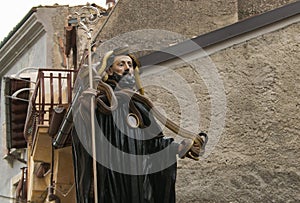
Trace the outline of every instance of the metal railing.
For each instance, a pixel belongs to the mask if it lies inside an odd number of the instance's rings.
[[[48,124],[51,117],[51,111],[55,106],[62,105],[69,105],[72,100],[72,96],[74,76],[75,70],[57,69],[40,69],[38,73],[37,81],[34,93],[33,94],[32,100],[36,110],[37,116],[37,124],[43,125]]]
[[[72,101],[72,93],[74,86],[73,86],[77,71],[69,69],[39,69],[35,86],[34,91],[31,98],[29,102],[29,106],[24,132],[25,137],[27,137],[31,134],[35,133],[36,125],[49,125],[53,108],[57,106],[69,106]]]

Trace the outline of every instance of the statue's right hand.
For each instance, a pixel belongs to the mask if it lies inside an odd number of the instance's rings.
[[[98,92],[96,89],[90,88],[88,88],[82,92],[81,95],[82,96],[97,96]]]
[[[84,90],[79,97],[80,98],[78,98],[81,105],[81,107],[88,108],[90,107],[91,103],[91,99],[93,96],[97,96],[98,95],[98,91],[97,90],[92,88],[87,88],[89,89]]]

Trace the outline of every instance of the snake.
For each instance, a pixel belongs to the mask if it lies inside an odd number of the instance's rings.
[[[121,89],[114,91],[110,85],[103,81],[100,81],[97,87],[99,93],[96,98],[96,102],[98,109],[101,113],[108,114],[117,109],[118,105],[118,99],[122,98],[128,101],[128,106],[131,111],[139,118],[140,123],[140,127],[145,127],[142,121],[142,117],[138,109],[135,107],[134,102],[135,101],[142,103],[147,107],[145,108],[151,109],[154,117],[158,119],[159,122],[164,123],[165,127],[166,127],[173,132],[181,136],[182,137],[194,140],[198,137],[197,136],[199,135],[182,128],[174,122],[161,113],[155,106],[147,97],[136,92],[132,90],[126,89]],[[205,141],[202,139],[200,139],[200,144],[203,145]]]

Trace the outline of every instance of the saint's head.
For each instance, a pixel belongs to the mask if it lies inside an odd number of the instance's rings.
[[[103,56],[103,59],[102,64],[106,64],[105,70],[106,76],[102,78],[106,82],[110,85],[111,85],[113,89],[117,90],[122,89],[138,90],[141,92],[142,89],[140,84],[139,73],[139,68],[140,64],[139,62],[134,55],[128,53],[128,49],[118,49],[107,53],[110,53],[108,57]]]

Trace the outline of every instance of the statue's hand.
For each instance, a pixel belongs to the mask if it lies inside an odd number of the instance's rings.
[[[205,150],[205,146],[208,140],[208,138],[206,134],[202,132],[198,134],[194,140],[189,139],[185,139],[180,143],[179,150],[179,157],[182,158],[188,157],[194,160],[199,160],[200,155],[202,155],[203,154]]]
[[[90,88],[88,88],[81,93],[81,97],[90,96],[97,96],[98,92],[96,89]]]
[[[184,158],[185,158],[189,151],[193,146],[193,142],[195,142],[191,139],[183,139],[179,145],[178,150],[178,156],[183,159]]]
[[[88,88],[82,92],[79,98],[79,100],[80,104],[87,108],[90,107],[91,102],[91,98],[92,96],[96,96],[98,95],[98,91],[96,89]]]

